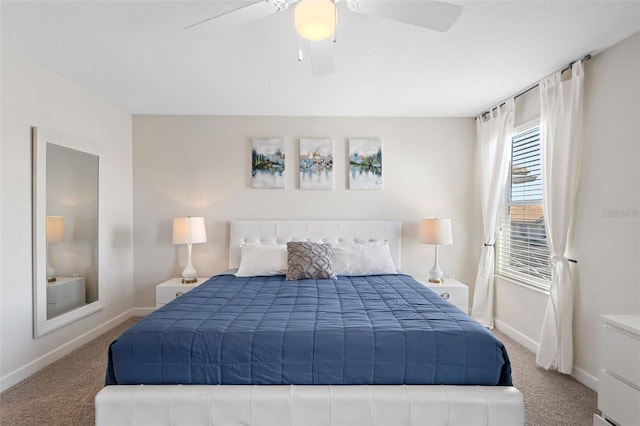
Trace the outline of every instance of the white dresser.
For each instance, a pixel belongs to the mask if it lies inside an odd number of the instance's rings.
[[[640,425],[640,315],[605,315],[601,317],[603,328],[601,336],[603,340],[600,345],[602,349],[603,369],[599,371],[598,396],[598,408],[603,415],[594,414],[594,426],[608,426],[612,425],[625,426],[635,426]]]

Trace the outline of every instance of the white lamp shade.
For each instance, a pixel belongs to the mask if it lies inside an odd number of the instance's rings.
[[[203,243],[207,242],[204,218],[202,217],[184,217],[182,218],[174,218],[173,225],[173,233],[172,240],[173,244],[182,244]]]
[[[58,243],[64,241],[64,220],[63,216],[46,216],[46,243]]]
[[[423,219],[421,223],[421,242],[425,244],[444,245],[449,245],[453,244],[452,228],[451,219],[442,219],[434,218],[432,219]]]
[[[336,7],[332,0],[300,0],[296,6],[294,16],[294,21],[296,29],[303,38],[313,41],[325,40],[334,34],[336,25]]]

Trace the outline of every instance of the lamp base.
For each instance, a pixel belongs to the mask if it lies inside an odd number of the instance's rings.
[[[197,278],[182,278],[181,282],[184,284],[190,284],[195,283],[197,282]]]
[[[439,265],[438,260],[438,255],[439,249],[438,251],[439,246],[435,244],[435,252],[434,263],[433,267],[429,273],[429,282],[434,283],[444,283],[444,274]]]

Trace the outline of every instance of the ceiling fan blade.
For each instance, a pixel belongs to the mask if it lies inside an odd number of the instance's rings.
[[[353,0],[349,2],[350,8],[356,12],[373,15],[380,17],[442,32],[447,31],[458,19],[462,11],[462,6],[452,4],[438,1],[424,0],[420,1],[416,0],[403,1],[393,0]]]
[[[185,29],[206,37],[227,31],[239,26],[255,21],[276,13],[281,10],[273,3],[264,0],[260,0],[253,3],[217,16],[205,20],[187,27]]]
[[[309,53],[313,77],[318,77],[328,75],[334,72],[333,47],[334,43],[331,37],[321,41],[309,41]]]

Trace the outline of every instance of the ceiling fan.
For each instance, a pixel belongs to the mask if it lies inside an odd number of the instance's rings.
[[[217,16],[212,17],[187,27],[186,30],[205,36],[211,36],[283,11],[295,3],[294,23],[299,34],[309,41],[309,51],[313,76],[328,75],[334,71],[333,58],[333,47],[338,18],[336,6],[341,0],[258,0],[251,3]],[[463,10],[461,6],[439,1],[423,0],[346,0],[349,9],[353,12],[376,16],[424,28],[445,32],[456,22]],[[302,61],[301,51],[298,59]]]

